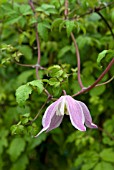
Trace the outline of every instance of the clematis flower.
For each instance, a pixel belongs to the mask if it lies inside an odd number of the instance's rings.
[[[90,128],[97,128],[97,124],[96,126],[93,122],[92,124],[92,119],[89,111],[87,107],[83,102],[79,101],[78,101],[74,99],[70,96],[68,95],[64,95],[66,96],[61,96],[58,100],[51,104],[46,110],[43,117],[42,122],[43,128],[35,137],[39,136],[43,131],[49,132],[50,131],[53,129],[57,128],[61,123],[65,114],[70,116],[70,120],[73,126],[77,129],[81,131],[86,131],[86,129],[85,125]]]

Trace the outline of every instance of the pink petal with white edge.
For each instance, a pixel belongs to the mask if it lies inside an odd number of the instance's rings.
[[[60,98],[49,106],[46,110],[44,114],[42,119],[42,123],[43,127],[47,127],[48,125],[48,128],[51,122],[51,120],[54,114],[56,114],[56,111],[57,107],[62,100],[62,97],[60,97]]]
[[[93,122],[92,124],[92,119],[89,111],[86,105],[82,102],[78,101],[80,104],[82,108],[85,118],[85,123],[87,127],[92,128],[98,128],[97,125],[96,126]]]
[[[46,110],[42,119],[42,121],[43,129],[34,137],[38,137],[39,135],[50,127],[51,121],[54,115],[55,113],[56,115],[56,109],[58,105],[62,100],[62,97],[60,97],[60,98],[49,106]]]
[[[86,131],[86,127],[84,125],[85,119],[82,108],[79,103],[79,102],[75,100],[70,96],[67,95],[66,98],[66,105],[70,118],[72,125],[77,129],[81,131]]]
[[[60,125],[62,121],[64,116],[62,115],[63,116],[59,116],[55,114],[54,114],[51,120],[50,126],[49,127],[46,132],[52,131],[51,130],[56,128]]]

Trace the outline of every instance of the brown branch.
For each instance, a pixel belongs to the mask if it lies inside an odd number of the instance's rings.
[[[114,0],[113,2],[107,3],[107,5],[105,5],[93,8],[94,9],[91,9],[85,13],[80,15],[80,16],[77,17],[80,18],[84,16],[88,15],[94,12],[97,12],[106,8],[114,4]]]
[[[89,91],[95,87],[101,80],[110,69],[114,64],[114,58],[113,58],[106,68],[96,81],[90,86],[86,88],[84,88],[77,93],[71,96],[73,97],[78,96],[76,95],[82,94]]]
[[[81,88],[83,89],[84,87],[81,80],[80,71],[80,55],[77,43],[76,42],[75,38],[73,34],[74,33],[71,33],[71,37],[74,43],[74,44],[76,51],[77,64],[78,70],[78,82]]]
[[[96,87],[108,84],[110,82],[114,79],[114,76],[107,81],[96,85],[95,87]]]
[[[68,4],[69,4],[68,0],[65,0],[65,12],[64,10],[65,19],[67,19],[68,15]]]
[[[74,43],[74,44],[76,51],[77,67],[78,67],[78,81],[81,88],[85,88],[84,87],[81,80],[80,71],[80,55],[77,43],[76,42],[75,38],[73,34],[74,33],[71,33],[71,37]],[[65,19],[68,19],[68,0],[65,0],[65,12],[64,10]]]
[[[16,60],[15,62],[16,64],[21,66],[26,67],[37,68],[37,67],[42,70],[43,70],[47,69],[43,67],[38,64],[24,64],[18,63]]]
[[[44,104],[42,105],[40,109],[36,115],[29,123],[33,123],[38,117],[42,110],[48,102],[49,101],[52,99],[48,97]]]
[[[37,48],[37,53],[38,55],[37,60],[37,64],[40,64],[41,55],[40,48],[40,43],[38,33],[38,29],[37,28],[38,24],[36,22],[35,25],[35,30],[36,34]],[[29,4],[31,8],[34,13],[35,18],[37,19],[35,10],[34,5],[32,0],[29,0]],[[40,68],[36,67],[36,76],[39,80],[38,69]]]

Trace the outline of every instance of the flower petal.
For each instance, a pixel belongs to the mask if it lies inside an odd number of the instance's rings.
[[[51,122],[51,120],[54,114],[56,114],[56,110],[59,104],[62,100],[62,97],[60,97],[60,98],[49,106],[46,110],[42,119],[42,123],[43,127],[49,127],[49,126]]]
[[[60,97],[60,98],[49,106],[46,110],[42,119],[42,121],[43,129],[34,137],[38,137],[42,132],[46,130],[50,127],[51,121],[54,115],[55,113],[56,115],[56,111],[58,104],[62,101],[62,97]]]
[[[66,105],[70,118],[72,125],[76,128],[81,131],[86,131],[86,127],[84,125],[85,118],[84,117],[83,111],[78,101],[74,100],[72,97],[67,95],[66,98]]]
[[[51,120],[50,126],[49,127],[46,132],[52,131],[51,130],[56,128],[60,125],[62,121],[64,116],[62,115],[63,116],[59,116],[55,114],[54,114],[52,119]]]
[[[87,127],[92,128],[98,128],[97,125],[96,126],[93,122],[92,124],[92,119],[89,111],[86,105],[82,102],[78,101],[80,104],[83,110],[83,111],[85,118],[85,123]]]

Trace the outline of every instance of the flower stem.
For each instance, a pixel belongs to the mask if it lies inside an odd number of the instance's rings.
[[[90,86],[86,88],[81,89],[79,92],[71,96],[74,97],[78,95],[82,94],[89,91],[95,87],[97,86],[97,85],[105,75],[110,69],[114,64],[114,58],[113,58],[106,68],[95,82]]]
[[[92,13],[100,11],[114,4],[114,0],[113,2],[110,2],[105,5],[101,6],[101,5],[97,7],[89,9],[89,11],[87,11],[87,12],[82,14],[79,16],[77,17],[79,18],[83,17]],[[75,19],[75,18],[74,17],[74,19]]]
[[[38,33],[38,29],[37,28],[38,24],[36,22],[35,24],[35,29],[36,35],[37,49],[38,50],[37,53],[38,55],[37,60],[37,64],[40,64],[41,55],[40,48],[40,43]],[[29,0],[29,4],[31,8],[34,13],[35,18],[37,19],[35,10],[34,5],[32,0]],[[40,68],[36,67],[36,75],[37,79],[39,79],[38,70]]]
[[[64,10],[65,19],[67,19],[68,15],[68,4],[69,4],[68,0],[65,0],[65,12]]]
[[[67,94],[65,90],[62,91],[65,96]]]
[[[114,76],[112,77],[107,81],[96,85],[96,87],[101,86],[107,84],[113,80],[114,78]]]
[[[78,82],[82,90],[84,87],[81,80],[80,71],[80,55],[77,43],[76,42],[75,38],[73,34],[74,33],[71,33],[71,37],[74,43],[74,44],[76,51],[77,64],[78,70]]]
[[[78,45],[77,44],[74,36],[72,32],[71,35],[71,37],[74,43],[74,44],[76,51],[77,64],[78,70],[78,82],[82,90],[84,87],[81,80],[80,71],[80,54],[78,49]],[[65,19],[68,19],[68,0],[65,0],[65,12],[64,10]]]

